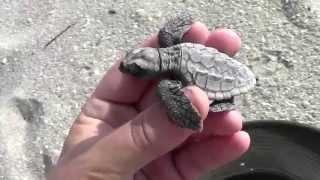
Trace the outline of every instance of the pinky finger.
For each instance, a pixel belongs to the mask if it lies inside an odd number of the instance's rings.
[[[245,131],[240,131],[231,136],[225,137],[213,137],[209,139],[199,142],[192,144],[188,144],[187,147],[177,153],[174,160],[177,168],[180,172],[183,177],[187,180],[197,179],[198,178],[205,173],[210,170],[216,169],[222,166],[231,161],[235,160],[245,153],[249,149],[250,140],[249,136]]]

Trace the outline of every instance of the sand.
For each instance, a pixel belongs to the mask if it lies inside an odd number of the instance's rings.
[[[127,1],[121,0],[79,1],[49,0],[45,1],[29,0],[3,0],[0,4],[0,160],[0,179],[11,180],[41,180],[54,161],[55,155],[59,153],[70,126],[77,115],[81,107],[105,73],[115,61],[119,54],[134,47],[137,43],[156,31],[168,17],[183,9],[187,9],[211,29],[218,27],[232,28],[240,34],[244,44],[236,57],[249,66],[258,77],[258,86],[243,99],[243,104],[240,108],[247,121],[258,120],[281,120],[296,121],[320,127],[320,100],[319,96],[320,84],[320,2],[304,0],[255,0],[247,1],[197,0],[161,1],[149,0],[141,1],[135,0]],[[54,41],[49,42],[60,33]]]

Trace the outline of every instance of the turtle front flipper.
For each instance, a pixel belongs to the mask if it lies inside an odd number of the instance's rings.
[[[159,84],[157,94],[167,109],[167,113],[170,119],[177,125],[182,128],[189,128],[189,129],[201,131],[203,127],[200,114],[197,111],[188,98],[187,98],[182,90],[183,86],[181,82],[176,80],[162,80]]]
[[[188,13],[184,12],[177,15],[177,16],[173,18],[168,21],[164,25],[160,30],[158,35],[159,43],[159,44],[161,48],[168,47],[178,44],[182,43],[182,39],[185,33],[190,29],[192,24],[193,24],[193,20],[192,16]]]

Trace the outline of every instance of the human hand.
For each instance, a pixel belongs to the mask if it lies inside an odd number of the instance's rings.
[[[204,130],[200,133],[196,133],[188,129],[179,128],[170,121],[163,106],[155,94],[155,90],[158,82],[154,80],[144,80],[122,73],[118,70],[119,62],[117,62],[104,77],[93,94],[88,100],[79,116],[74,123],[66,140],[59,161],[49,176],[49,180],[155,180],[159,179],[182,180],[189,180],[196,179],[205,172],[219,167],[241,156],[249,147],[250,139],[247,133],[241,131],[243,118],[238,111],[223,112],[219,113],[208,112],[209,105],[208,99],[204,92],[194,86],[185,88],[185,93],[199,113],[204,121]],[[209,32],[206,26],[196,21],[184,38],[185,41],[201,43],[215,48],[232,56],[239,50],[241,42],[239,37],[232,30],[220,29]],[[141,46],[157,47],[157,36],[152,36],[144,42]]]

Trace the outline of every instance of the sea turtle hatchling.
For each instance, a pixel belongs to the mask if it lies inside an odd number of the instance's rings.
[[[238,61],[219,51],[214,48],[194,43],[182,43],[183,36],[190,28],[193,22],[192,17],[188,14],[183,14],[169,20],[159,31],[158,36],[160,48],[154,48],[146,47],[134,49],[128,52],[121,63],[119,68],[121,72],[126,73],[143,78],[164,78],[159,82],[157,93],[167,109],[167,113],[171,120],[181,127],[202,131],[202,125],[199,115],[181,89],[186,86],[191,85],[196,85],[207,93],[210,103],[210,110],[215,112],[233,110],[240,103],[239,95],[246,93],[255,86],[256,81],[254,75],[248,67]]]

